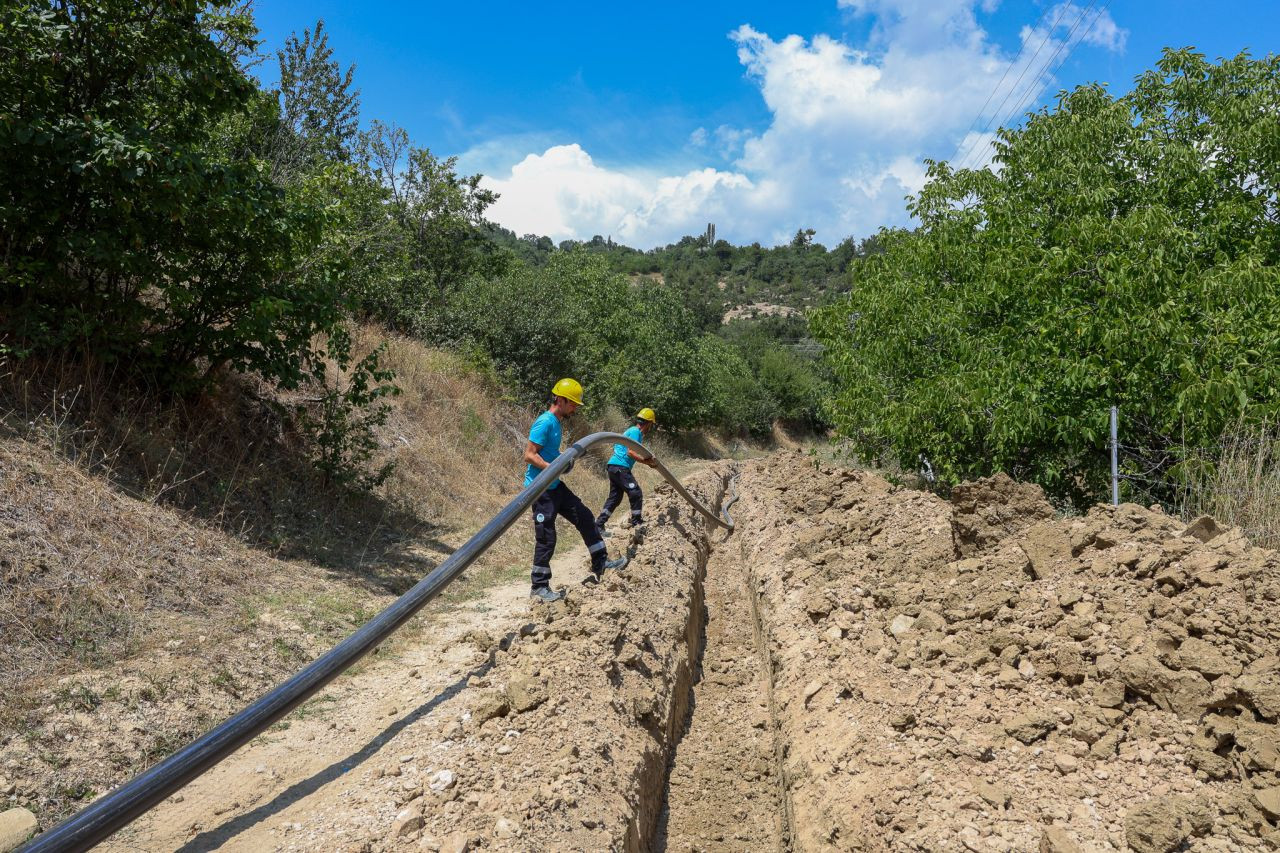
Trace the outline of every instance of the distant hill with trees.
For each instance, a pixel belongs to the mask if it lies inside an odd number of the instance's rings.
[[[489,224],[485,226],[492,240],[528,265],[543,266],[556,252],[577,249],[605,257],[611,269],[634,278],[649,277],[680,289],[695,312],[718,319],[734,307],[763,303],[803,310],[826,304],[849,289],[847,271],[852,260],[879,252],[877,237],[857,241],[850,236],[831,249],[814,241],[813,229],[799,229],[789,243],[767,248],[756,243],[740,246],[715,238],[713,225],[702,235],[683,237],[675,243],[647,250],[636,249],[598,235],[584,241],[566,240],[557,244],[548,237],[531,234],[520,236],[500,226]]]

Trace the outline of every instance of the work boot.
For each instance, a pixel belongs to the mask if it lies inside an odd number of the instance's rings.
[[[550,604],[561,600],[565,597],[563,590],[553,590],[548,587],[536,587],[532,589],[531,598],[544,603]]]
[[[598,570],[593,568],[588,575],[582,582],[586,585],[594,585],[600,583],[603,579],[606,572],[617,572],[622,570],[629,562],[629,557],[624,556],[611,560],[606,560]]]
[[[598,533],[602,539],[609,538],[611,537],[611,533],[606,529],[604,525],[597,523],[596,528]]]

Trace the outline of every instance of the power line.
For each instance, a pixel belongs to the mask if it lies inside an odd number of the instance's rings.
[[[1072,44],[1072,39],[1084,18],[1095,4],[1097,0],[1093,0],[1076,21],[1066,38],[1058,47],[1045,66],[1048,71],[1048,77],[1053,77],[1066,61],[1074,48]],[[1075,47],[1086,39],[1102,16],[1106,11],[1109,0],[1105,0],[1085,30],[1075,42]],[[1018,104],[1025,100],[1031,93],[1038,82],[1038,77],[1033,79],[1015,102],[1012,112],[1006,116],[1001,125],[1008,123],[1018,111]],[[1067,52],[1057,64],[1053,65],[1054,61],[1063,50]]]
[[[1012,69],[1016,66],[1026,48],[1027,41],[1023,41],[1020,45],[1019,51],[1006,67],[1002,76],[992,89],[969,127],[958,143],[951,162],[956,162],[961,148],[984,114],[986,109]],[[1033,33],[1044,20],[1050,10],[1046,7],[1032,29]]]
[[[1031,93],[1048,70],[1048,76],[1052,77],[1069,56],[1073,37],[1082,23],[1096,4],[1097,0],[1092,0],[1077,18],[1066,37],[1032,79],[1015,102],[1010,113],[1003,113],[1003,102],[996,115],[1004,115],[998,126],[1002,127],[1012,120],[1021,108],[1021,105]],[[1091,21],[1088,27],[1076,43],[1077,44],[1085,38],[1106,10],[1107,3],[1105,1],[1098,13]],[[1065,48],[1068,53],[1057,66],[1050,68]],[[1006,97],[1006,103],[1017,88],[1020,78]],[[969,153],[976,154],[981,150],[976,148]],[[975,160],[974,166],[979,161]]]
[[[1075,31],[1096,2],[1096,0],[1090,0],[1090,4],[1081,12],[1067,36],[1058,46],[1057,50],[1039,68],[1033,76],[1026,92],[1031,90],[1041,78],[1061,50],[1070,40]],[[999,118],[996,128],[1003,127],[1012,115],[1004,112],[1005,106],[1018,88],[1034,61],[1034,55],[992,116],[992,120],[983,128],[982,135],[986,134],[994,121]],[[1047,44],[1061,19],[1063,14],[1072,4],[1064,3],[1059,6],[1059,14],[1046,36],[1036,54]],[[981,150],[976,139],[967,156],[975,156],[973,166],[980,162]],[[1023,96],[1014,102],[1013,111],[1015,114],[1026,94],[1024,90]]]
[[[1024,67],[1018,78],[1011,87],[995,113],[993,113],[993,117],[1000,111],[1007,102],[1009,97],[1025,75],[1027,70],[1034,63],[1036,58],[1050,39],[1060,20],[1064,11],[1069,4],[1063,3],[1057,7],[1057,13],[1053,22],[1046,30],[1045,34],[1035,52]],[[976,140],[968,144],[964,158],[957,161],[961,163],[968,159],[969,155],[973,153],[973,148],[976,144]],[[980,111],[969,131],[966,131],[966,138],[971,131],[972,133],[973,128],[982,117],[982,111]],[[984,135],[990,126],[990,119],[987,123],[982,132]],[[1016,62],[1016,57],[1014,61],[1006,71],[1006,75]],[[995,89],[993,89],[992,95],[999,89],[999,83]],[[1047,11],[1041,16],[1040,21],[1043,21]],[[964,141],[962,138],[961,144],[963,147]],[[1021,56],[1021,49],[1018,55]],[[984,104],[984,111],[986,105]],[[957,150],[957,157],[959,152]],[[1002,77],[1002,83],[1004,78]]]

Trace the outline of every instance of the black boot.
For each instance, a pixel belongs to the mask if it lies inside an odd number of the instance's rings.
[[[549,604],[562,600],[565,596],[563,590],[553,590],[548,587],[534,587],[531,592],[531,596],[534,600]]]

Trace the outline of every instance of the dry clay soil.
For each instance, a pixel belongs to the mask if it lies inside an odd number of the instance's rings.
[[[950,500],[897,487],[873,473],[836,468],[786,453],[746,463],[721,463],[688,479],[690,489],[713,508],[740,494],[731,510],[738,530],[728,539],[663,487],[650,500],[650,527],[626,573],[583,586],[584,554],[570,551],[557,562],[555,579],[571,588],[566,603],[530,605],[522,587],[503,588],[395,662],[383,661],[341,682],[288,727],[260,738],[109,842],[112,850],[861,850],[1082,851],[1262,850],[1280,848],[1280,558],[1204,518],[1190,525],[1136,505],[1097,508],[1084,517],[1058,518],[1037,489],[1000,477],[958,487]]]

